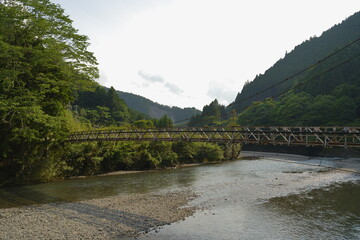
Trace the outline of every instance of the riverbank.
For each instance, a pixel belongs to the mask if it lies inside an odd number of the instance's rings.
[[[125,237],[134,236],[140,232],[148,230],[155,227],[165,225],[182,220],[186,217],[191,215],[197,210],[193,207],[187,207],[187,202],[195,198],[195,194],[186,191],[162,194],[134,194],[123,196],[118,196],[68,203],[55,203],[23,207],[0,209],[0,239],[117,239]]]
[[[170,167],[153,169],[149,170],[142,170],[122,171],[117,171],[99,174],[98,174],[87,176],[81,175],[83,176],[74,176],[58,180],[61,181],[71,179],[79,179],[95,177],[113,176],[120,175],[134,174],[141,173],[146,173],[163,170],[167,170],[183,168],[193,167],[209,165],[215,164],[219,164],[223,162],[229,161],[231,160],[228,160],[224,161],[215,161],[211,162],[191,163],[187,163],[179,164],[175,167]]]
[[[332,168],[338,170],[357,173],[360,173],[360,157],[329,157],[327,158],[322,156],[316,157],[318,158],[304,155],[273,152],[245,151],[241,151],[240,158],[265,158],[269,160],[276,161],[285,162],[295,164],[324,167],[325,168]],[[322,161],[322,159],[326,159],[328,161]]]
[[[281,154],[302,155],[312,157],[328,157],[351,158],[360,158],[360,150],[356,148],[344,148],[338,147],[328,148],[324,148],[321,146],[316,146],[310,147],[304,146],[300,146],[274,145],[270,145],[272,144],[267,145],[249,144],[244,144],[241,151],[261,152],[265,152],[269,153],[269,152]]]

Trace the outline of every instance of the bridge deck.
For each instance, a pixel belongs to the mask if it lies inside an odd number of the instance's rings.
[[[262,144],[285,145],[292,145],[315,146],[330,147],[334,146],[339,147],[360,147],[360,127],[199,127],[197,128],[172,128],[150,129],[120,130],[99,130],[71,133],[66,141],[71,142],[106,141],[177,141],[200,142],[221,142]]]

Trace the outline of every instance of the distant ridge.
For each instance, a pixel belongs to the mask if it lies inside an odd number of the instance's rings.
[[[194,115],[198,114],[201,112],[195,108],[187,108],[171,107],[154,102],[142,96],[131,93],[121,91],[117,91],[120,97],[124,100],[128,107],[137,111],[145,114],[153,118],[160,118],[164,115],[169,116],[173,121],[177,121],[187,119]]]
[[[239,113],[238,118],[238,125],[247,126],[360,126],[360,11],[326,31],[319,37],[313,37],[294,48],[290,53],[286,53],[285,57],[277,62],[263,74],[258,75],[252,82],[246,83],[234,102],[228,106],[227,112],[234,110]]]
[[[257,75],[254,80],[245,84],[241,92],[239,92],[232,107],[240,112],[254,101],[260,101],[277,95],[296,85],[320,72],[327,67],[335,66],[341,60],[351,56],[351,52],[356,52],[360,45],[359,42],[335,57],[328,60],[308,72],[276,86],[264,92],[262,90],[271,87],[304,69],[353,41],[360,38],[360,12],[357,12],[340,23],[335,25],[327,31],[324,31],[320,37],[312,37],[294,48],[291,52],[287,53],[283,58],[279,60],[271,67],[262,74]],[[314,96],[328,94],[346,79],[358,80],[359,74],[359,61],[353,61],[351,64],[336,70],[325,76],[305,86],[301,90],[311,94]]]

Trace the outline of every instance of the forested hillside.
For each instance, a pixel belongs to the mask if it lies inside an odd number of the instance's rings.
[[[101,86],[97,86],[95,91],[78,91],[75,101],[71,105],[72,111],[77,118],[83,123],[87,124],[91,127],[97,127],[95,128],[103,127],[118,126],[123,125],[127,123],[133,123],[138,120],[147,119],[151,119],[146,115],[138,112],[128,108],[125,102],[119,96],[115,89],[112,86],[109,90]]]
[[[200,111],[195,108],[187,108],[171,107],[159,104],[150,100],[146,98],[135,94],[120,91],[116,91],[119,95],[125,102],[128,106],[130,108],[147,115],[152,118],[156,118],[158,119],[165,115],[169,116],[173,121],[179,121],[190,118],[192,116],[200,113]]]
[[[254,80],[245,84],[241,92],[237,96],[230,108],[241,111],[253,102],[259,101],[271,97],[276,99],[285,92],[298,84],[304,84],[296,89],[296,92],[305,92],[314,97],[328,94],[332,95],[336,87],[338,89],[336,94],[339,94],[339,89],[341,84],[346,83],[341,89],[351,86],[358,85],[360,70],[360,60],[357,58],[315,79],[314,77],[334,67],[359,53],[360,49],[360,43],[359,41],[342,51],[336,54],[320,63],[318,61],[328,56],[350,43],[360,38],[360,13],[356,13],[341,23],[324,32],[320,37],[313,37],[296,47],[282,59],[277,62],[263,74],[259,74]],[[309,70],[292,78],[292,76],[300,72],[315,63],[315,66]]]
[[[254,80],[245,84],[241,92],[237,96],[234,102],[225,108],[215,100],[208,105],[204,106],[202,114],[193,115],[188,126],[221,126],[246,125],[286,125],[293,126],[326,125],[331,126],[338,125],[342,126],[346,125],[351,126],[360,125],[360,11],[324,33],[319,37],[313,37],[296,47],[282,59],[278,61],[263,74],[258,74]]]
[[[360,13],[356,13],[338,25],[323,33],[320,37],[312,38],[298,46],[263,74],[258,75],[253,81],[246,84],[233,102],[227,110],[235,109],[240,112],[238,124],[245,125],[327,125],[360,125],[360,119],[360,38]]]

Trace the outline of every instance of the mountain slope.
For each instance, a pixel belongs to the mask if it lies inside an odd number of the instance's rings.
[[[263,100],[269,97],[277,96],[281,93],[292,87],[296,84],[303,82],[321,72],[321,70],[326,70],[334,66],[347,58],[351,57],[351,53],[355,53],[360,46],[359,42],[342,52],[318,65],[310,71],[288,80],[264,92],[262,90],[270,87],[275,84],[288,78],[311,65],[316,63],[321,59],[327,56],[360,37],[360,11],[345,20],[341,23],[324,32],[320,37],[311,38],[296,47],[282,59],[277,62],[263,74],[258,75],[252,82],[245,84],[241,92],[237,96],[231,107],[241,111],[255,101]],[[360,68],[359,61],[354,61],[349,65],[345,66],[322,77],[322,80],[317,82],[315,81],[311,84],[304,86],[303,90],[314,95],[326,94],[332,91],[336,86],[340,84],[339,79],[348,79],[346,78],[358,79],[359,71],[355,72],[353,71]],[[256,93],[263,92],[260,94]]]
[[[171,107],[159,104],[150,100],[146,98],[135,94],[120,91],[116,91],[123,100],[124,100],[128,107],[137,111],[145,114],[150,116],[151,118],[155,118],[159,119],[164,115],[166,115],[173,119],[173,121],[179,121],[190,118],[192,116],[200,113],[200,111],[195,108],[187,108]]]

